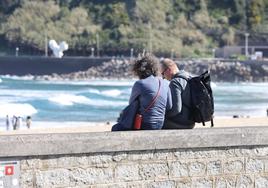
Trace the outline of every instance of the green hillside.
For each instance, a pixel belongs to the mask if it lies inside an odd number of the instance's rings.
[[[30,0],[1,0],[0,5],[0,54],[6,54],[13,53],[16,46],[20,47],[20,53],[36,55],[45,53],[45,38],[50,39],[54,39],[59,42],[65,40],[69,45],[69,49],[66,55],[89,55],[92,48],[99,49],[101,55],[129,55],[131,47],[136,54],[144,49],[151,51],[159,55],[168,55],[173,52],[178,57],[208,56],[211,53],[212,49],[220,46],[238,44],[244,42],[244,33],[249,32],[251,41],[264,43],[267,42],[268,24],[268,0]]]

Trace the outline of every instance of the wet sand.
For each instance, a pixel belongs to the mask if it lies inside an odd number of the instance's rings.
[[[0,131],[0,135],[17,134],[32,134],[53,133],[72,133],[95,132],[101,132],[110,131],[112,126],[115,122],[106,123],[108,122],[33,122],[31,129],[27,129],[24,125],[21,130],[11,131]],[[250,118],[215,118],[214,121],[214,126],[215,128],[220,127],[237,127],[260,126],[268,126],[268,117],[254,117]],[[205,127],[201,124],[197,124],[195,128],[195,129],[202,128],[210,128],[210,122],[207,122]]]

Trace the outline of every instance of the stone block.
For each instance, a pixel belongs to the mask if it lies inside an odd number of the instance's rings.
[[[187,163],[182,161],[181,162],[177,161],[175,162],[171,162],[169,166],[170,166],[170,176],[173,177],[187,177],[189,176],[189,172]]]
[[[216,150],[214,149],[209,148],[206,148],[202,149],[183,149],[177,150],[174,152],[174,156],[178,159],[182,160],[189,159],[208,159],[213,158],[211,159],[219,158],[234,157],[235,155],[234,149],[230,148],[220,148]]]
[[[127,160],[130,161],[150,161],[154,160],[154,151],[148,150],[150,151],[131,152],[129,153],[127,157]]]
[[[141,164],[139,167],[139,171],[140,177],[144,180],[157,179],[161,179],[168,178],[168,167],[167,163],[152,163],[150,164]]]
[[[74,156],[61,156],[63,157],[59,157],[57,161],[57,166],[60,168],[66,168],[75,167],[77,165],[76,161],[76,157]]]
[[[25,188],[34,187],[35,180],[34,173],[32,170],[23,170],[23,173],[21,173],[20,179],[19,183],[20,181],[20,186],[21,188]]]
[[[238,154],[238,155],[246,157],[264,157],[268,155],[268,149],[267,147],[257,146],[259,147],[254,147],[240,148],[236,149],[236,151]]]
[[[168,180],[166,181],[158,181],[152,182],[145,184],[144,188],[175,188],[176,186],[175,181],[172,181]]]
[[[74,155],[76,156],[70,155],[66,155],[62,156],[56,158],[57,166],[55,167],[64,168],[76,167],[80,167],[87,168],[85,167],[89,166],[88,157],[87,155]]]
[[[212,175],[213,176],[218,175],[222,173],[222,162],[220,160],[216,160],[214,161],[208,161],[207,164],[207,173],[208,175]]]
[[[217,153],[214,158],[216,157],[219,158],[223,159],[228,158],[232,158],[236,157],[235,149],[233,148],[226,147],[224,148],[220,148],[216,150]]]
[[[92,166],[101,167],[109,167],[110,164],[113,163],[113,157],[111,153],[100,153],[98,154],[90,155],[88,158],[88,164]]]
[[[157,160],[163,161],[161,160],[170,160],[174,159],[174,152],[171,150],[158,150],[160,151],[156,151],[154,154],[154,158],[157,162]]]
[[[176,181],[176,187],[181,188],[187,188],[191,187],[192,182],[190,178],[181,178],[177,180]]]
[[[38,188],[57,187],[66,187],[70,186],[71,182],[70,178],[70,174],[69,170],[65,169],[52,169],[54,170],[41,171],[37,171],[36,174],[36,185],[34,185]]]
[[[59,167],[57,166],[58,164],[58,157],[52,156],[49,157],[44,159],[41,159],[40,162],[40,167],[42,170],[53,169]]]
[[[261,157],[267,157],[268,155],[268,147],[264,147],[260,146],[258,147],[253,149],[254,156]]]
[[[252,173],[263,172],[264,170],[264,161],[257,159],[247,159],[246,162],[246,172],[248,173]]]
[[[253,188],[254,186],[254,178],[252,176],[248,175],[241,175],[237,177],[237,182],[236,187],[243,188]]]
[[[38,169],[42,166],[41,165],[40,159],[34,158],[31,159],[30,157],[29,159],[25,159],[20,161],[20,166],[21,170],[27,170],[34,169]]]
[[[206,165],[205,161],[191,161],[193,162],[189,162],[188,165],[189,172],[189,176],[204,176],[206,173]]]
[[[262,160],[264,164],[264,172],[267,173],[268,171],[268,156],[266,159],[262,159]]]
[[[112,156],[112,160],[116,162],[122,161],[126,159],[127,157],[127,153],[125,152],[118,152],[114,153],[114,155]]]
[[[120,164],[115,167],[115,181],[118,182],[126,182],[131,181],[140,180],[141,178],[139,174],[139,168],[138,164]]]
[[[228,161],[224,163],[224,174],[242,174],[244,171],[244,163],[243,158],[238,158],[236,159],[228,160]]]
[[[264,176],[256,176],[255,179],[255,188],[264,188],[268,187],[268,175]]]
[[[89,187],[91,188],[142,188],[144,184],[144,182],[134,182],[132,183],[119,183],[109,184],[93,185]]]
[[[192,181],[192,187],[195,188],[213,188],[213,178],[212,178],[206,177],[208,178],[193,178]]]
[[[91,167],[93,168],[82,169],[84,168],[77,168],[71,169],[70,173],[70,177],[71,181],[72,182],[76,185],[75,186],[99,184],[113,183],[113,169],[107,168],[97,168]]]
[[[236,176],[224,176],[220,177],[217,177],[215,181],[215,188],[236,188]]]

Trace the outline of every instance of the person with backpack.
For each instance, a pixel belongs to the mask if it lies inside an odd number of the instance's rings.
[[[134,74],[138,76],[139,80],[135,82],[132,88],[131,95],[129,101],[129,106],[123,110],[122,114],[119,118],[118,123],[112,127],[112,131],[133,130],[139,130],[137,129],[146,130],[153,130],[162,129],[164,122],[166,110],[171,109],[172,105],[171,93],[169,87],[169,81],[165,80],[160,77],[160,71],[159,60],[153,55],[148,54],[135,60],[134,64],[133,69]],[[137,112],[135,112],[143,118],[140,121],[140,127],[136,128],[136,119],[135,117],[134,124],[128,120],[133,121],[134,117],[133,118],[134,113],[137,107]]]
[[[162,73],[163,78],[164,78],[170,81],[170,88],[172,96],[172,101],[173,107],[169,110],[167,110],[164,124],[163,129],[190,129],[194,128],[195,124],[195,122],[189,118],[191,113],[190,109],[186,107],[186,105],[190,106],[191,101],[190,90],[189,84],[188,84],[186,79],[183,78],[189,78],[191,77],[188,73],[184,71],[179,69],[177,65],[173,60],[169,59],[166,58],[161,61]]]
[[[184,71],[179,70],[175,62],[170,59],[165,59],[161,61],[162,65],[162,76],[170,81],[170,90],[171,88],[173,106],[171,110],[167,111],[164,125],[163,129],[191,129],[195,127],[195,123],[202,123],[204,127],[206,121],[211,121],[211,127],[215,126],[213,123],[214,103],[212,89],[210,84],[211,80],[209,71],[207,71],[198,76],[192,76]]]

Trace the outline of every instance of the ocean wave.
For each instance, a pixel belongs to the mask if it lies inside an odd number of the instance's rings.
[[[65,91],[57,91],[39,90],[28,90],[24,89],[22,90],[12,89],[8,89],[4,88],[6,89],[0,89],[0,96],[2,100],[7,98],[8,99],[12,99],[16,100],[21,99],[21,100],[30,99],[37,99],[35,98],[41,99],[45,99],[49,97],[57,92],[59,95],[59,93],[63,93]]]
[[[51,81],[45,81],[41,80],[43,81],[38,81],[38,83],[49,84],[53,83],[54,84],[65,84],[74,85],[97,86],[133,86],[135,80],[97,80],[79,81],[71,81],[67,80],[63,81],[59,81],[55,80]]]
[[[116,97],[120,95],[121,93],[121,91],[116,89],[112,89],[114,90],[107,90],[101,91],[101,94],[107,96],[112,97]]]
[[[128,103],[125,101],[117,101],[99,100],[93,99],[95,100],[93,100],[86,97],[85,96],[68,94],[61,94],[59,95],[58,95],[48,98],[49,101],[54,102],[61,105],[71,106],[75,104],[82,104],[86,105],[102,107],[113,106],[126,106]]]
[[[127,90],[121,90],[117,89],[105,90],[101,91],[96,89],[89,89],[89,91],[88,89],[89,93],[96,94],[109,97],[118,98],[123,98],[119,95],[123,95],[121,94],[125,95],[128,94],[126,95],[130,95],[130,92]]]
[[[22,76],[8,75],[2,75],[1,78],[9,79],[16,80],[33,80],[34,78],[34,76],[30,75],[26,76]]]
[[[23,116],[21,117],[32,115],[37,113],[38,111],[31,105],[27,103],[0,103],[0,117],[3,118],[7,116],[5,115],[9,115],[10,117],[14,115],[19,116]]]
[[[66,105],[70,106],[76,104],[74,103],[81,104],[86,104],[90,102],[92,102],[87,97],[83,96],[68,94],[61,94],[51,97],[48,98],[49,101],[57,103],[61,105]]]
[[[211,82],[211,85],[212,89],[217,87],[217,84],[213,82]]]

